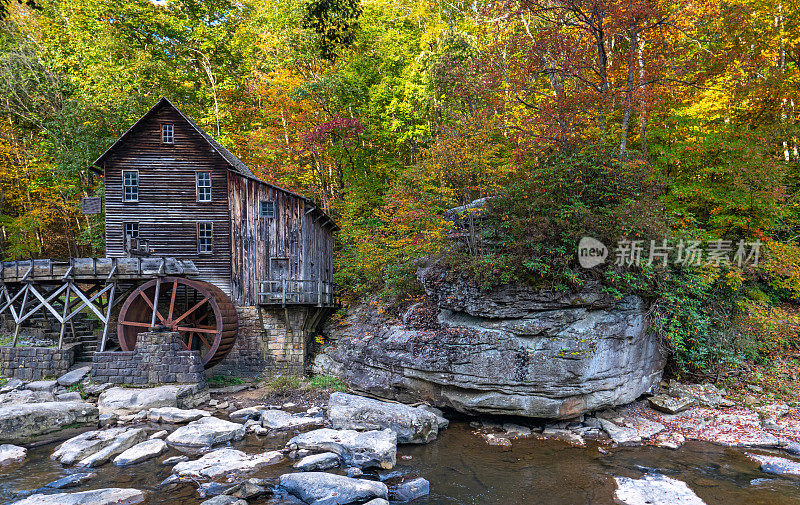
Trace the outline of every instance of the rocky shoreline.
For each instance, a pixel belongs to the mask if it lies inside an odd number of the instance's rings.
[[[338,392],[305,403],[258,404],[259,396],[247,391],[213,395],[188,385],[143,389],[119,388],[83,382],[81,402],[98,413],[93,421],[84,423],[85,431],[60,443],[50,457],[73,473],[41,488],[20,492],[13,503],[20,505],[48,503],[93,505],[146,503],[150,494],[186,486],[195,488],[198,502],[204,505],[305,504],[324,505],[348,503],[378,505],[424,499],[432,487],[424,475],[392,473],[398,462],[398,446],[436,444],[441,431],[448,428],[448,414],[424,404],[408,405]],[[800,475],[800,463],[792,457],[800,454],[800,411],[780,402],[746,406],[733,404],[722,391],[709,385],[685,385],[664,383],[661,394],[624,406],[551,422],[510,418],[485,417],[472,421],[473,431],[493,451],[508,451],[521,439],[547,439],[570,445],[596,447],[600,453],[612,455],[617,448],[646,444],[675,450],[690,439],[739,448],[763,473],[784,476]],[[638,479],[621,476],[615,478],[615,500],[620,504],[669,503],[702,504],[702,500],[681,480],[649,472]],[[117,487],[90,490],[98,468],[109,464],[135,473],[138,465],[153,460],[171,468],[170,476],[154,490]],[[59,385],[8,381],[0,395],[0,408],[52,409],[52,404],[76,404],[70,396],[58,402]],[[26,464],[26,448],[8,443],[0,446],[0,466]],[[247,436],[256,436],[263,448],[261,452],[234,448],[230,445]],[[273,465],[288,470],[275,479],[254,478],[253,474]],[[0,433],[11,437],[15,424],[0,415]],[[53,417],[50,425],[39,424],[42,435],[63,425]],[[660,502],[646,501],[654,492],[665,498]],[[29,427],[23,429],[26,440],[30,440]]]

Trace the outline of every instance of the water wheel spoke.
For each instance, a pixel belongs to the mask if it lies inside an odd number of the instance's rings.
[[[165,318],[161,315],[159,311],[154,308],[154,304],[146,294],[144,290],[143,290],[139,292],[141,296],[152,310],[155,310],[158,317],[162,324],[166,324],[166,322]]]
[[[188,332],[208,333],[212,334],[216,334],[217,332],[216,328],[191,327],[176,327],[177,331]]]
[[[133,326],[137,327],[150,328],[150,323],[137,322],[133,321],[120,321],[121,324],[128,326]]]
[[[177,325],[177,324],[191,314],[196,310],[202,305],[207,302],[208,302],[208,298],[204,297],[202,300],[195,304],[195,305],[182,315],[173,321],[173,324]]]
[[[173,283],[172,294],[171,292],[171,297],[167,319],[168,323],[172,321],[174,311],[176,296],[178,288],[178,283],[177,278]]]
[[[204,338],[202,334],[198,333],[197,335],[200,340],[205,343],[205,344],[209,349],[212,348],[211,344]]]

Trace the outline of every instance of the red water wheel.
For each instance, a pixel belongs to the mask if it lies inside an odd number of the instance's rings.
[[[156,326],[180,333],[184,344],[187,349],[199,351],[205,368],[209,368],[220,362],[231,349],[236,338],[238,327],[238,318],[235,308],[225,293],[217,287],[207,282],[177,277],[162,277],[158,289],[158,305],[156,313]],[[125,351],[134,350],[138,333],[149,330],[151,326],[158,279],[153,279],[142,284],[129,295],[120,311],[118,321],[118,335],[121,348]]]

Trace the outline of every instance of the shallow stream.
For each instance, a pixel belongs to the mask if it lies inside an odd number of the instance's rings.
[[[399,446],[398,463],[394,470],[381,472],[385,477],[391,474],[388,484],[399,475],[422,476],[430,481],[431,495],[412,504],[505,505],[527,504],[557,505],[611,504],[614,489],[613,476],[639,477],[645,472],[660,472],[683,481],[709,505],[771,505],[800,504],[800,479],[778,477],[765,474],[739,450],[703,443],[688,443],[677,451],[646,446],[608,449],[609,454],[602,454],[591,440],[586,447],[572,447],[556,440],[516,439],[511,449],[489,446],[466,423],[456,422],[442,432],[436,441],[424,446]],[[99,476],[80,487],[64,491],[78,491],[107,487],[130,487],[150,491],[148,504],[193,505],[202,502],[195,485],[187,484],[170,491],[157,490],[156,485],[170,475],[170,468],[159,463],[167,457],[180,454],[171,450],[160,458],[126,468],[119,468],[110,463],[94,470]],[[0,503],[14,503],[17,491],[36,489],[68,474],[87,471],[73,467],[64,468],[49,457],[57,443],[30,449],[26,463],[0,468]],[[234,446],[248,454],[282,448],[289,437],[249,437]],[[254,477],[275,478],[290,470],[290,461],[260,470]],[[282,502],[265,499],[250,504]]]

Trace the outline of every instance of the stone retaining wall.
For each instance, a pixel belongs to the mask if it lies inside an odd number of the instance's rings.
[[[56,347],[22,347],[0,346],[0,376],[11,378],[16,378],[27,381],[40,380],[46,377],[55,378],[66,373],[74,363],[76,354],[80,353],[81,343],[65,344],[61,350]]]
[[[155,385],[169,383],[196,383],[204,386],[206,382],[204,369],[199,351],[186,351],[178,333],[166,332],[146,332],[138,334],[135,351],[98,352],[94,354],[92,366],[92,380],[96,383],[106,383],[140,385]]]

